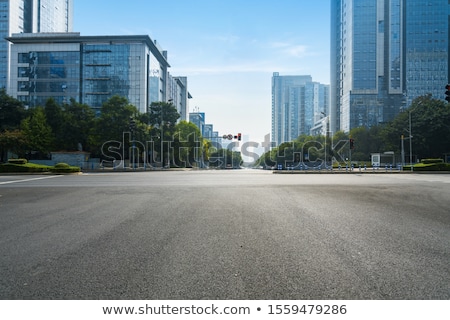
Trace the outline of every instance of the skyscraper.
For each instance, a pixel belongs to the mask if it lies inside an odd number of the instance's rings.
[[[8,68],[10,56],[10,43],[4,39],[10,36],[14,33],[60,32],[71,32],[73,24],[73,0],[0,0],[0,88],[7,88],[9,71]]]
[[[449,25],[450,3],[446,0],[430,0],[426,1],[416,0],[403,1],[404,8],[403,8],[405,24],[404,44],[405,72],[405,89],[408,107],[414,98],[422,95],[431,94],[434,98],[445,99],[444,88],[450,78],[449,61]]]
[[[330,130],[335,131],[339,129],[347,132],[356,127],[363,126],[369,127],[392,120],[401,110],[409,106],[412,100],[421,95],[431,94],[436,98],[443,98],[444,87],[449,77],[448,70],[449,54],[448,32],[449,26],[449,0],[433,0],[429,1],[417,0],[331,0],[331,95]]]
[[[274,72],[272,79],[272,135],[271,139],[278,145],[284,142],[291,141],[303,134],[309,135],[310,131],[321,114],[328,112],[329,100],[329,87],[325,85],[312,81],[312,77],[308,75],[300,75],[280,76],[278,72]]]

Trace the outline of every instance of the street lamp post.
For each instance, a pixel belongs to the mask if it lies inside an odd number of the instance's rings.
[[[165,168],[164,167],[164,154],[163,150],[164,136],[164,130],[163,132],[164,125],[163,114],[164,116],[163,110],[163,106],[161,103],[161,108],[160,112],[161,118],[161,126],[160,124],[161,130],[161,169]],[[166,102],[171,103],[172,103],[173,99],[170,99]]]
[[[409,115],[409,144],[410,162],[411,172],[413,171],[413,167],[412,152],[412,137],[413,139],[412,130],[412,123],[411,114],[412,112],[411,107],[408,111]],[[420,100],[415,106],[416,108],[422,104],[424,100]]]
[[[324,152],[325,160],[325,171],[327,168],[327,145],[328,129],[328,125],[329,119],[325,112],[321,112],[321,113],[326,119],[325,136],[325,154]]]
[[[410,154],[410,163],[411,171],[413,171],[412,154],[412,138],[413,138],[412,134],[411,117],[411,109],[409,112],[409,136]]]
[[[402,171],[405,164],[405,160],[404,143],[404,136],[402,133],[401,138],[401,153],[402,167]]]

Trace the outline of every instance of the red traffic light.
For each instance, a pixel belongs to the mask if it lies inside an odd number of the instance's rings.
[[[233,137],[235,138],[233,139],[238,139],[236,140],[241,141],[241,133],[239,133]]]

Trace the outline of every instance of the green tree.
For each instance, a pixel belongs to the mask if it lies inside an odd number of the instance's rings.
[[[65,105],[64,112],[64,143],[65,149],[70,151],[82,149],[89,150],[90,146],[90,139],[94,124],[95,118],[95,112],[87,105],[78,103],[72,98],[69,105]]]
[[[410,108],[401,113],[390,123],[385,126],[380,130],[380,134],[383,140],[383,147],[388,151],[394,151],[399,155],[401,152],[401,138],[402,134],[404,138],[404,149],[407,156],[409,153],[409,148],[410,124],[411,122],[412,144],[413,159],[430,158],[442,158],[444,154],[450,152],[450,108],[446,102],[436,99],[434,99],[429,95],[416,98],[411,105]]]
[[[174,132],[172,145],[173,153],[173,161],[175,165],[182,167],[191,167],[195,162],[199,161],[198,157],[200,156],[200,148],[202,141],[201,134],[199,128],[195,124],[185,121],[181,121],[174,127]]]
[[[149,116],[150,134],[152,138],[157,137],[154,146],[156,150],[152,151],[158,154],[161,162],[161,149],[156,146],[162,146],[163,150],[164,160],[165,165],[168,161],[167,156],[171,157],[169,147],[170,143],[174,140],[175,128],[177,121],[180,117],[180,115],[173,104],[168,102],[152,102],[149,108]],[[164,143],[160,142],[163,141]]]
[[[149,124],[154,127],[158,127],[162,124],[171,128],[172,128],[176,125],[177,121],[180,117],[180,115],[175,107],[172,103],[166,102],[152,102],[149,109]]]
[[[19,128],[21,122],[26,116],[26,111],[23,105],[19,100],[15,99],[8,95],[6,93],[5,89],[0,89],[0,132],[7,130],[11,130]]]
[[[66,135],[68,132],[64,127],[66,123],[66,119],[64,117],[64,110],[53,98],[49,98],[46,102],[45,107],[45,114],[47,122],[50,127],[52,131],[54,144],[51,149],[57,150],[61,150],[65,149]]]
[[[220,149],[211,153],[211,158],[210,165],[211,167],[224,168],[232,168],[239,169],[243,162],[243,160],[240,152],[234,151],[227,149]]]
[[[92,142],[93,144],[92,151],[100,155],[103,144],[113,141],[123,142],[125,132],[130,132],[130,118],[136,118],[138,114],[137,108],[129,103],[125,97],[113,96],[102,105],[100,116],[96,119],[94,127],[95,127],[95,134],[92,135]]]
[[[22,130],[17,129],[12,130],[5,130],[4,132],[0,132],[0,150],[7,150],[12,152],[16,154],[20,157],[24,156],[27,144],[27,140]],[[2,158],[0,162],[4,162],[8,159],[1,153]]]
[[[349,135],[354,141],[354,148],[352,151],[352,161],[370,161],[370,155],[373,150],[371,150],[371,143],[370,132],[367,127],[359,127],[351,130]]]
[[[26,118],[22,121],[21,126],[24,135],[27,142],[27,149],[31,152],[37,152],[42,155],[47,155],[51,148],[53,141],[53,137],[51,129],[46,120],[44,108],[40,107],[31,110],[31,114]]]

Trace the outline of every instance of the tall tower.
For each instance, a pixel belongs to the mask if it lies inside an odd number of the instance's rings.
[[[323,117],[323,115],[328,113],[329,105],[329,86],[321,84],[317,82],[313,82],[311,76],[307,75],[298,75],[280,76],[278,72],[274,72],[272,79],[272,141],[278,145],[284,142],[292,141],[302,134],[309,135],[317,120]]]
[[[338,129],[347,132],[356,127],[364,126],[369,127],[392,120],[401,110],[409,106],[412,100],[421,95],[431,94],[436,98],[443,98],[443,88],[449,79],[448,63],[449,59],[448,54],[449,5],[448,0],[434,0],[430,1],[412,0],[337,0],[331,2],[331,103],[330,124],[332,132]]]
[[[434,98],[445,99],[444,88],[450,78],[449,69],[449,23],[450,3],[446,0],[430,0],[426,1],[416,0],[403,0],[406,32],[405,33],[405,80],[407,99],[407,106],[409,106],[412,100],[417,97],[422,95],[431,94]]]
[[[310,75],[302,76],[280,76],[278,72],[274,72],[272,79],[272,135],[271,140],[275,142],[278,145],[284,142],[291,141],[296,138],[305,130],[304,126],[305,112],[305,87],[307,83],[311,83],[312,79]]]
[[[400,6],[395,4],[401,0],[342,0],[340,1],[332,1],[332,26],[331,35],[332,44],[331,79],[331,94],[332,104],[330,118],[331,131],[336,131],[338,124],[340,130],[347,132],[356,127],[363,126],[370,127],[392,119],[399,111],[402,99],[401,77],[392,74],[393,71],[401,73],[400,65],[401,59]]]
[[[71,32],[73,25],[73,0],[0,0],[0,88],[8,88],[9,63],[10,57],[10,43],[4,39],[10,36],[14,33],[60,32]]]

